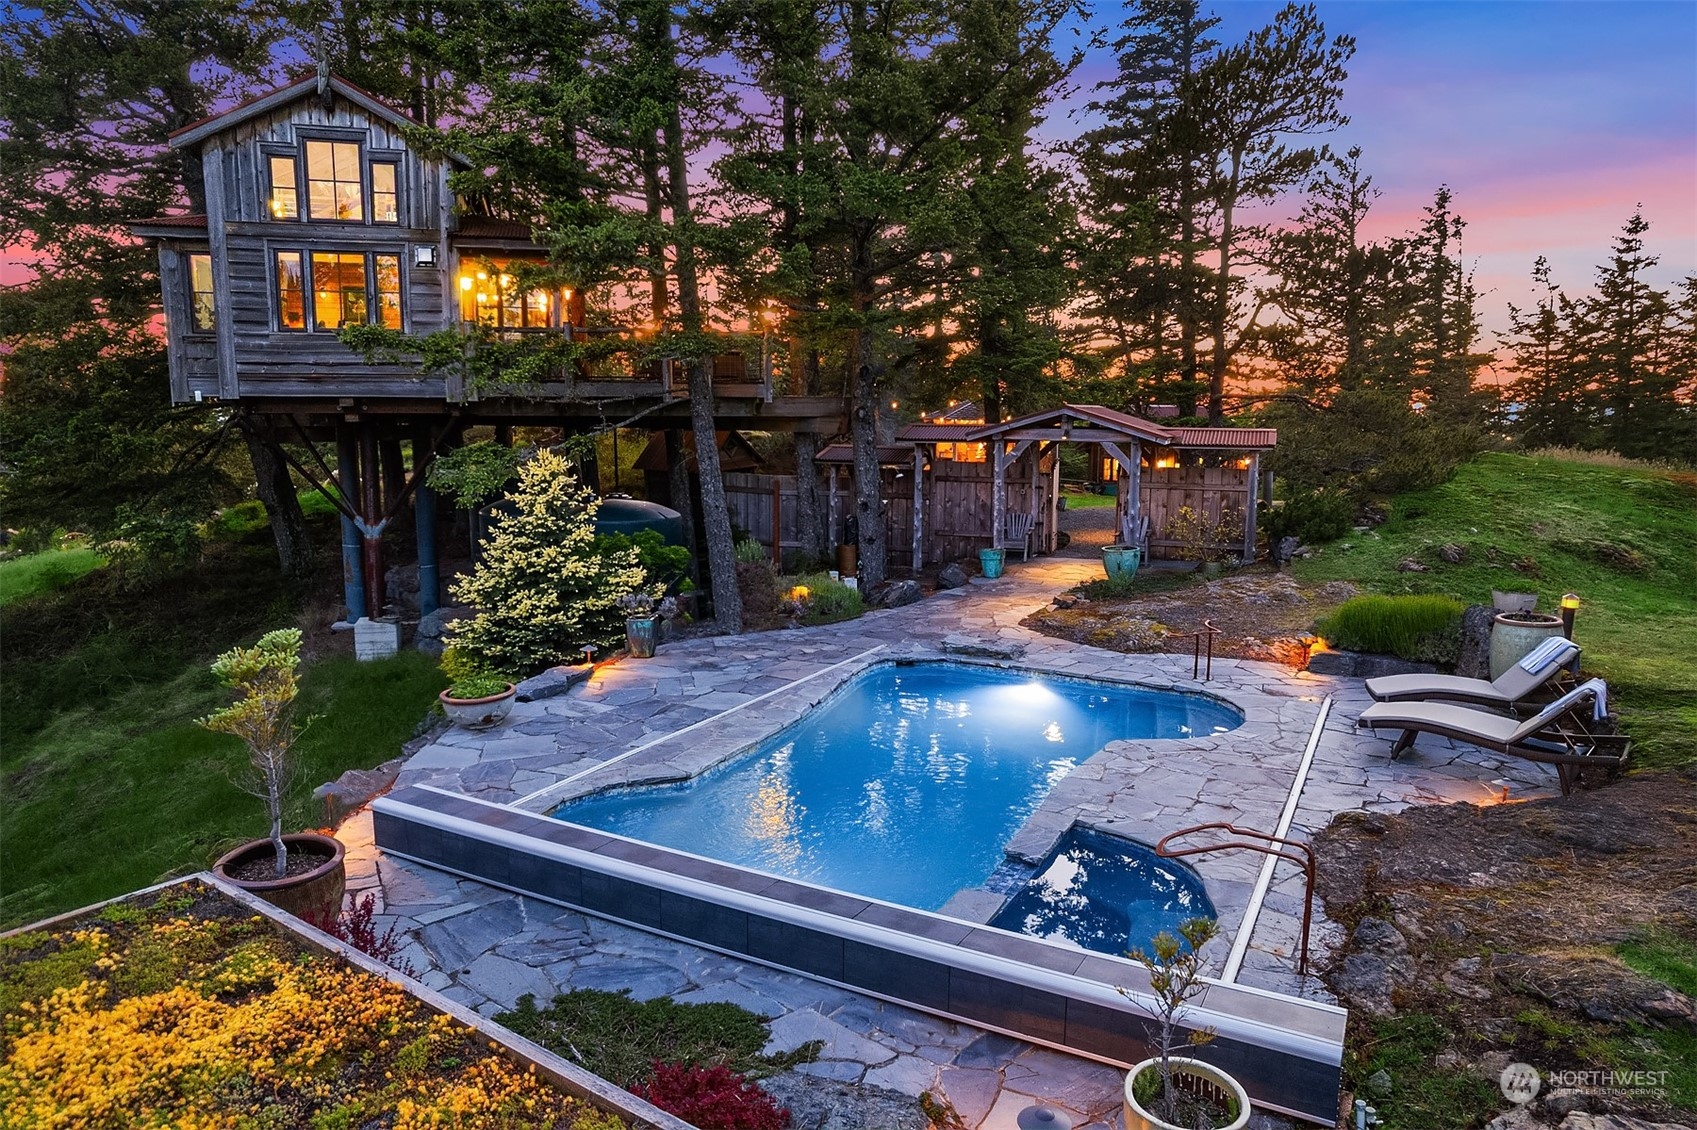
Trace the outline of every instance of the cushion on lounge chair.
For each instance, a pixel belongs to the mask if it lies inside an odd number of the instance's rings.
[[[1428,699],[1474,702],[1494,707],[1509,708],[1550,682],[1581,649],[1569,640],[1560,639],[1548,662],[1532,673],[1515,664],[1493,681],[1435,674],[1412,674],[1385,676],[1367,680],[1364,687],[1375,700]]]

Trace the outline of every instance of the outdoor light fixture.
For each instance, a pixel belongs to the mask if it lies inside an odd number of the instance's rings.
[[[1071,1119],[1065,1112],[1045,1104],[1037,1104],[1021,1109],[1016,1118],[1017,1130],[1071,1130],[1073,1123]]]
[[[1573,631],[1576,614],[1581,602],[1579,596],[1573,592],[1567,592],[1560,599],[1560,616],[1563,626],[1564,636],[1570,640],[1573,638]]]
[[[437,249],[435,245],[420,244],[414,246],[414,263],[416,267],[435,267],[437,263]]]
[[[473,280],[469,275],[461,275],[459,279],[459,283],[461,291],[471,291],[474,285]]]
[[[592,644],[586,644],[580,649],[584,657],[584,661],[586,665],[593,665],[595,654],[598,650],[597,646]]]

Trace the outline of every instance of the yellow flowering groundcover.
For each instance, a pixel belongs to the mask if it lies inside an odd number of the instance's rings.
[[[0,1128],[168,1127],[188,1129],[291,1127],[403,1130],[428,1127],[572,1130],[623,1130],[622,1121],[564,1093],[492,1049],[477,1033],[413,997],[396,984],[298,944],[275,924],[204,884],[188,883],[107,907],[69,923],[0,940]]]

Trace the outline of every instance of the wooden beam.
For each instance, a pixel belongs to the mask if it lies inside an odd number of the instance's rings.
[[[1258,522],[1259,453],[1250,455],[1251,463],[1248,473],[1248,490],[1246,512],[1244,519],[1244,550],[1242,559],[1245,564],[1253,563],[1256,556],[1256,534]]]
[[[1132,523],[1140,513],[1141,505],[1140,496],[1141,444],[1135,440],[1131,441],[1130,453],[1117,442],[1103,440],[1098,442],[1116,462],[1119,468],[1115,512],[1118,525],[1117,540],[1118,544],[1126,544],[1130,536]]]
[[[1127,431],[1117,431],[1100,428],[1077,427],[1067,430],[1056,427],[1035,427],[1018,429],[984,437],[985,443],[991,440],[1014,441],[1023,439],[1056,442],[1117,442],[1131,440],[1139,440],[1147,442],[1159,442],[1154,436],[1143,436]]]

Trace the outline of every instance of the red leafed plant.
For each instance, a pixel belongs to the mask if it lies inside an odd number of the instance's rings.
[[[377,932],[375,920],[375,897],[370,893],[356,900],[345,913],[327,920],[316,915],[309,915],[307,919],[311,924],[407,976],[415,977],[419,975],[409,961],[399,956],[409,940],[392,924],[382,933]]]
[[[773,1097],[754,1082],[722,1065],[706,1067],[683,1064],[666,1064],[655,1061],[649,1084],[631,1088],[638,1096],[704,1130],[786,1130],[792,1121],[788,1109],[778,1106]]]

